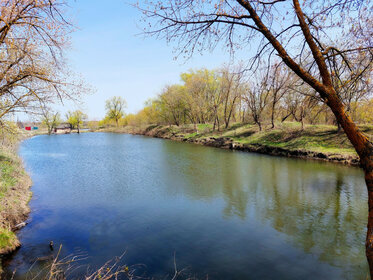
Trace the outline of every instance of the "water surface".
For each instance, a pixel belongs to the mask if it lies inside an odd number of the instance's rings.
[[[364,246],[367,205],[367,199],[362,171],[355,168],[320,162],[281,158],[225,150],[140,136],[103,133],[87,133],[53,136],[37,136],[22,143],[20,153],[33,180],[30,223],[18,233],[23,245],[10,261],[7,267],[8,272],[17,270],[15,279],[26,279],[25,274],[38,257],[51,255],[48,244],[52,239],[56,247],[62,244],[62,255],[85,254],[90,257],[80,263],[94,269],[108,260],[125,252],[125,262],[130,265],[138,265],[138,272],[161,279],[173,274],[174,256],[178,267],[186,269],[186,276],[194,276],[203,279],[252,279],[366,279],[367,273]]]

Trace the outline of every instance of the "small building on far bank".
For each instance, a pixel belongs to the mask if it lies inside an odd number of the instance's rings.
[[[38,125],[40,124],[29,122],[23,122],[17,121],[17,125],[19,129],[29,131],[37,130],[39,129]]]
[[[54,133],[57,134],[67,134],[71,133],[71,125],[67,123],[63,123],[59,125],[54,129]]]

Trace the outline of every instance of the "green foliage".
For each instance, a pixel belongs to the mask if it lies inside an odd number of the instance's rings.
[[[115,121],[116,125],[119,126],[119,121],[123,118],[125,114],[124,110],[127,106],[125,99],[119,96],[115,96],[110,99],[106,101],[106,117],[104,117],[108,120]]]
[[[197,126],[198,132],[203,133],[209,132],[212,130],[213,126],[210,124],[198,124]]]
[[[66,116],[67,120],[67,124],[68,122],[70,124],[72,128],[74,128],[78,129],[78,133],[81,126],[82,126],[84,121],[87,119],[87,115],[82,112],[83,111],[77,110],[75,111],[69,111]]]
[[[114,124],[124,126],[128,125],[140,127],[148,124],[167,125],[177,125],[194,124],[194,130],[202,133],[229,128],[230,124],[238,122],[256,124],[260,130],[268,128],[274,129],[276,124],[280,124],[284,121],[296,121],[304,128],[305,124],[320,124],[335,125],[336,121],[334,115],[322,101],[316,97],[314,92],[310,88],[299,82],[299,78],[280,64],[260,68],[254,73],[244,73],[240,67],[225,66],[218,70],[198,69],[181,74],[181,84],[167,85],[156,98],[147,100],[143,109],[136,114],[131,114],[123,118],[119,114],[121,122],[118,120],[114,122],[116,115],[109,110],[105,119],[101,121],[102,125],[109,126]],[[342,100],[354,120],[360,124],[373,122],[373,100],[370,92],[356,93],[349,91],[349,95],[345,94]],[[365,82],[370,83],[370,79]]]
[[[48,132],[48,134],[52,134],[51,133],[61,122],[60,114],[58,112],[56,113],[52,113],[49,111],[45,111],[44,110],[43,115],[41,120],[43,124],[47,126]]]
[[[2,228],[0,228],[0,251],[1,251],[9,247],[11,243],[17,242],[17,240],[16,236],[12,231]]]
[[[0,173],[1,171],[0,178],[0,199],[5,196],[5,194],[9,188],[10,187],[14,186],[17,182],[17,180],[15,174],[14,175],[15,169],[15,164],[13,160],[6,154],[4,153],[0,153]]]

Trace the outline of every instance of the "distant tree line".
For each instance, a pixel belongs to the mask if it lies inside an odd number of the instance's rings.
[[[69,125],[71,130],[72,129],[76,129],[79,134],[80,130],[83,125],[83,123],[87,120],[88,116],[80,110],[72,111],[68,111],[65,116],[65,120],[63,121],[61,118],[60,114],[57,112],[53,112],[45,110],[43,110],[41,121],[42,124],[47,128],[48,134],[51,134],[60,124],[64,122]]]
[[[136,126],[148,124],[170,125],[197,124],[211,123],[214,131],[229,127],[233,122],[250,123],[256,124],[261,131],[264,125],[275,128],[276,124],[286,121],[295,121],[300,123],[303,129],[305,123],[312,124],[326,124],[337,125],[338,123],[330,110],[315,91],[310,88],[291,71],[281,63],[276,63],[271,66],[263,66],[253,71],[246,71],[240,66],[225,66],[217,70],[200,69],[181,74],[181,84],[166,85],[161,93],[155,98],[148,100],[143,109],[136,114],[125,115],[123,110],[125,101],[116,96],[106,103],[107,115],[100,125],[111,125],[120,126],[129,125]],[[373,123],[373,106],[371,76],[372,62],[369,66],[363,69],[356,69],[355,75],[359,73],[358,77],[353,78],[343,69],[335,72],[334,79],[339,96],[356,123]]]

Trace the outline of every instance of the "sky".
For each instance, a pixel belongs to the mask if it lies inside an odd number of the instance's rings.
[[[74,104],[67,102],[62,106],[55,107],[63,114],[68,110],[80,109],[87,114],[90,120],[101,120],[105,114],[105,101],[113,96],[120,96],[124,97],[128,105],[125,113],[135,113],[141,109],[147,99],[154,97],[159,93],[166,84],[180,83],[180,74],[189,70],[201,68],[215,69],[229,61],[230,55],[228,51],[218,47],[214,52],[207,51],[201,55],[197,53],[190,59],[180,58],[175,60],[175,53],[172,45],[168,45],[166,41],[151,37],[145,37],[141,33],[140,12],[123,0],[70,0],[70,13],[77,30],[71,34],[71,46],[66,53],[67,60],[73,72],[82,77],[87,85],[94,90],[88,95],[83,96],[81,104]]]

